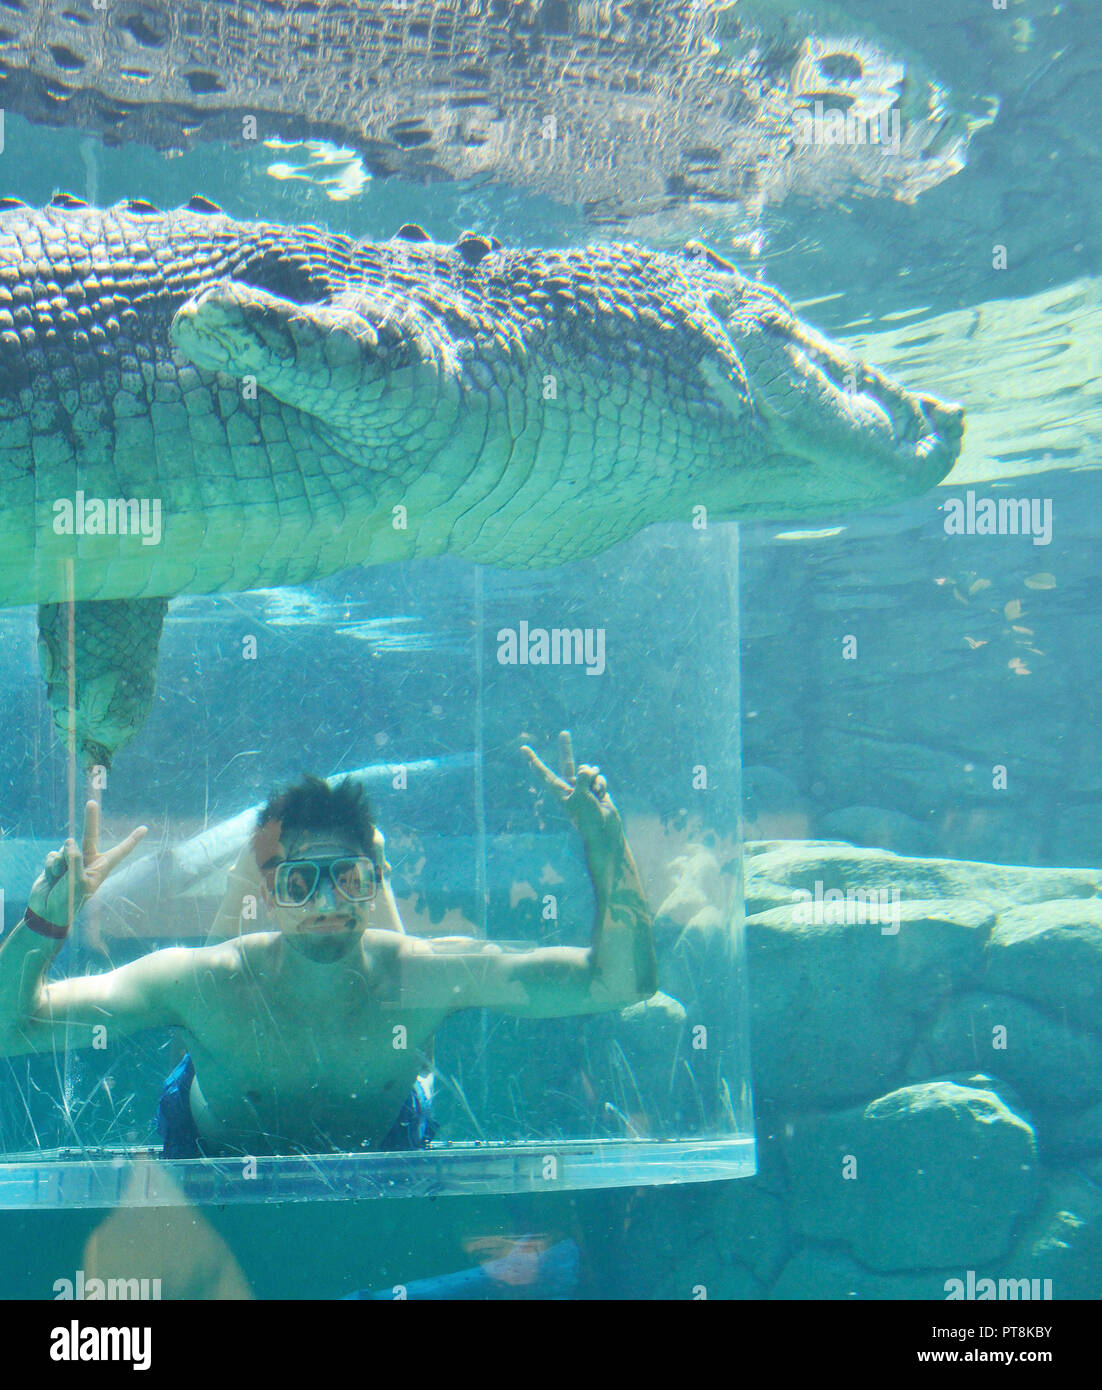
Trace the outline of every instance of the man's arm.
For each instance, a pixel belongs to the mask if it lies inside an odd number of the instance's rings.
[[[404,960],[401,1002],[408,1007],[459,1009],[481,1007],[529,1018],[565,1017],[619,1009],[650,997],[657,991],[657,967],[653,941],[653,922],[638,873],[617,812],[598,769],[584,766],[574,770],[569,734],[560,735],[565,778],[556,778],[530,749],[525,751],[531,763],[562,798],[565,808],[582,835],[596,899],[596,910],[590,948],[555,947],[509,952],[493,944],[464,939],[410,940]]]
[[[164,948],[110,972],[44,983],[44,977],[63,942],[45,942],[22,920],[8,935],[0,949],[0,1057],[51,1051],[60,1045],[81,1047],[93,1044],[93,1028],[102,1024],[113,1038],[155,1026],[185,1026],[178,1005],[192,953],[185,948]]]
[[[599,903],[590,947],[549,947],[511,951],[476,939],[439,938],[428,941],[411,940],[400,999],[406,1007],[443,1008],[452,1011],[469,1008],[488,1008],[522,1018],[568,1017],[617,1010],[652,996],[658,987],[652,937],[652,922],[632,859],[625,843],[625,865],[605,904]]]
[[[65,941],[72,919],[114,866],[132,850],[146,832],[142,827],[109,852],[98,853],[98,806],[88,802],[82,850],[70,839],[61,850],[48,856],[44,871],[30,890],[27,913],[0,945],[0,1056],[51,1050],[59,1043],[80,1046],[93,1042],[92,1029],[101,1024],[119,1035],[158,1024],[181,1024],[178,1008],[179,988],[190,953],[179,949],[158,952],[110,972],[46,984],[45,976]]]

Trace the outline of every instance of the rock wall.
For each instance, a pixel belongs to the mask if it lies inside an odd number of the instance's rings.
[[[1093,473],[1048,473],[1018,478],[998,489],[975,488],[978,496],[1034,498],[1051,503],[1052,540],[1037,546],[1029,536],[946,535],[944,501],[966,493],[955,488],[848,523],[835,534],[778,540],[778,527],[743,527],[742,566],[744,788],[748,838],[782,836],[838,838],[908,853],[1026,864],[1094,864],[1102,862],[1102,653],[1090,636],[1102,599],[1096,556],[1102,521],[1093,502]]]
[[[747,847],[747,939],[752,1017],[752,1064],[761,1171],[754,1180],[639,1193],[622,1254],[624,1266],[638,1269],[639,1297],[785,1298],[946,1299],[952,1280],[1005,1297],[1100,1298],[1102,1290],[1102,872],[1028,868],[894,855],[837,842],[754,842]],[[681,883],[658,914],[659,940],[669,940],[668,915],[687,894]],[[861,903],[813,905],[832,889],[866,894]],[[886,894],[880,920],[867,920],[872,891]],[[655,1249],[673,1252],[655,1283]],[[800,891],[813,896],[808,908],[792,901]]]

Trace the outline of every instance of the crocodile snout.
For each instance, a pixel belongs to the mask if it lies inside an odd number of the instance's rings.
[[[934,397],[923,395],[918,397],[925,415],[955,461],[962,447],[965,425],[965,411],[960,405],[945,403]]]

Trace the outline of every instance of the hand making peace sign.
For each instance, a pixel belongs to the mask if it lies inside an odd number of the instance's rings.
[[[562,776],[558,776],[547,767],[529,746],[523,744],[521,751],[527,758],[531,767],[540,774],[546,787],[560,797],[568,814],[583,838],[588,854],[601,860],[619,851],[625,842],[619,814],[608,793],[608,783],[598,767],[587,765],[575,766],[570,732],[562,731],[558,738]]]
[[[131,852],[147,833],[147,827],[141,825],[112,849],[101,853],[98,847],[99,805],[91,800],[86,803],[82,845],[79,850],[72,837],[66,840],[61,850],[52,852],[46,858],[44,870],[32,886],[27,904],[34,913],[57,926],[67,927],[76,916],[84,902],[94,894],[117,864]]]

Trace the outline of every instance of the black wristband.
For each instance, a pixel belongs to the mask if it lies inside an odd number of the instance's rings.
[[[62,940],[68,935],[69,925],[60,926],[45,919],[28,907],[25,911],[23,920],[30,929],[41,936],[54,940]]]

